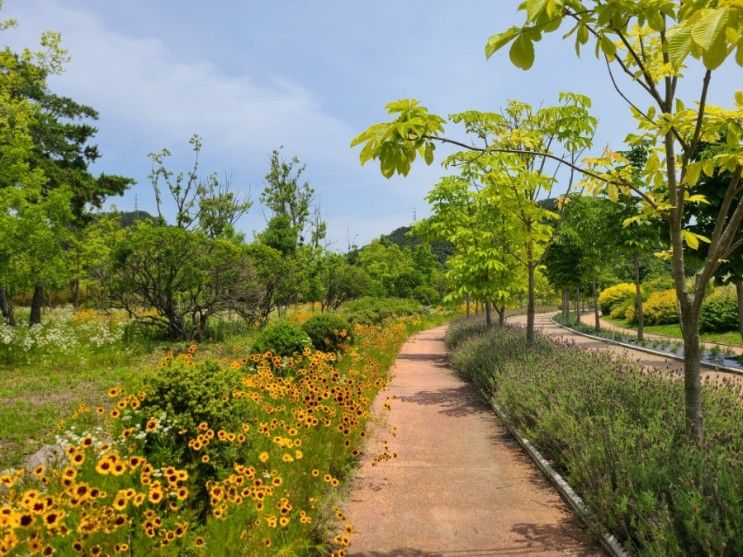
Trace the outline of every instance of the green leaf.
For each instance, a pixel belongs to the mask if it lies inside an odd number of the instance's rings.
[[[514,26],[501,33],[491,36],[486,43],[485,50],[486,58],[490,58],[495,52],[509,42],[521,32],[519,28]]]
[[[687,26],[675,26],[668,31],[668,54],[671,62],[676,66],[680,65],[689,53],[692,46],[692,34],[691,29]]]
[[[611,59],[615,56],[616,50],[616,45],[609,38],[601,34],[599,42],[601,49],[606,56]]]
[[[711,49],[718,41],[718,36],[724,38],[725,26],[729,17],[728,9],[724,8],[709,8],[705,12],[692,27],[691,32],[692,37],[695,43],[705,51]]]
[[[424,150],[424,160],[428,166],[433,163],[434,157],[434,145],[430,142],[426,142]]]
[[[698,181],[700,176],[701,170],[701,163],[690,163],[687,167],[684,182],[689,186],[694,186]]]
[[[698,249],[699,245],[699,240],[695,234],[685,230],[682,230],[682,236],[683,240],[690,248],[694,250]]]
[[[551,0],[527,0],[523,3],[526,10],[528,20],[533,21],[540,13],[544,11],[550,1]]]
[[[513,64],[519,68],[527,71],[533,65],[534,59],[534,49],[533,44],[522,32],[513,43],[509,51],[509,56]]]

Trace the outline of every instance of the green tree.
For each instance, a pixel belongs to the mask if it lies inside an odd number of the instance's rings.
[[[260,287],[256,280],[256,273],[245,247],[224,239],[211,239],[201,231],[191,231],[178,227],[158,225],[140,221],[113,248],[114,272],[109,281],[111,300],[134,316],[151,322],[163,328],[170,339],[203,339],[209,319],[221,311],[234,310],[246,318],[256,314],[261,298]],[[141,311],[153,307],[156,313]]]
[[[307,182],[302,182],[302,177],[307,167],[295,156],[287,160],[281,156],[281,147],[272,151],[270,158],[270,169],[265,177],[266,183],[259,200],[276,215],[287,215],[296,232],[299,244],[305,243],[306,229],[308,224],[312,224],[311,241],[313,245],[318,245],[325,235],[326,227],[317,210],[314,214],[312,221],[309,220],[312,209],[315,191]]]
[[[194,161],[188,170],[176,172],[167,168],[166,163],[172,152],[167,148],[148,155],[152,163],[150,181],[154,191],[158,216],[162,223],[166,222],[163,212],[163,185],[175,206],[175,226],[187,230],[198,228],[212,238],[234,238],[238,236],[234,228],[235,223],[250,209],[252,203],[248,198],[242,199],[232,191],[229,178],[220,181],[214,172],[204,177],[200,174],[200,156],[203,146],[200,136],[195,134],[188,140],[194,153]]]
[[[685,355],[685,413],[689,432],[700,445],[704,439],[702,397],[699,362],[699,319],[707,285],[724,260],[743,244],[737,233],[743,218],[743,203],[734,203],[741,187],[743,120],[743,92],[735,91],[735,107],[731,109],[709,105],[707,96],[714,71],[734,53],[734,64],[743,65],[743,7],[737,2],[706,0],[695,2],[676,0],[649,2],[558,0],[529,0],[520,5],[525,14],[524,22],[490,38],[486,46],[488,57],[510,42],[510,58],[519,68],[530,69],[534,59],[534,44],[546,33],[556,32],[564,23],[570,25],[567,35],[575,35],[576,54],[585,45],[593,42],[595,54],[606,62],[611,82],[637,122],[638,133],[627,136],[628,144],[648,146],[648,156],[641,173],[643,182],[639,185],[623,157],[612,152],[575,168],[584,174],[593,191],[604,191],[613,200],[618,200],[620,192],[640,197],[638,220],[661,218],[666,223],[670,240],[670,257],[680,313]],[[698,191],[700,175],[712,176],[717,171],[727,171],[729,177],[717,210],[715,225],[708,238],[687,227],[689,214],[696,214],[700,203],[708,202]],[[684,72],[696,60],[702,64],[703,75],[698,85],[695,106],[688,108],[678,93],[692,87]],[[645,107],[633,102],[615,78],[615,71],[624,74],[651,105]],[[708,244],[707,252],[694,276],[693,286],[687,285],[686,270],[701,241]],[[703,143],[710,143],[714,148],[702,152]]]
[[[590,101],[586,96],[571,93],[560,93],[558,105],[536,109],[521,101],[510,101],[501,114],[470,111],[450,116],[451,123],[462,124],[469,139],[457,140],[444,136],[444,119],[432,114],[415,100],[401,100],[387,104],[388,113],[395,117],[392,121],[375,124],[360,134],[351,142],[352,146],[363,145],[360,154],[361,163],[379,159],[382,175],[389,177],[396,173],[406,175],[417,156],[422,156],[427,164],[433,162],[435,143],[451,144],[462,149],[447,158],[446,164],[459,166],[463,175],[496,190],[493,196],[504,207],[503,214],[513,218],[513,232],[519,234],[524,251],[519,261],[527,270],[527,340],[532,344],[534,337],[535,289],[537,272],[542,256],[551,236],[551,227],[548,221],[557,216],[539,203],[541,197],[549,193],[554,183],[555,170],[546,166],[551,161],[565,162],[554,151],[565,153],[572,165],[584,150],[590,147],[596,121],[589,113]]]

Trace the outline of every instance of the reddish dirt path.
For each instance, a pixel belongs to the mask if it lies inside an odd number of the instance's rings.
[[[394,376],[388,389],[380,393],[375,403],[376,418],[349,500],[347,514],[355,529],[349,554],[360,557],[478,557],[502,555],[600,555],[602,551],[586,541],[587,537],[556,492],[469,385],[457,377],[447,365],[444,341],[445,326],[417,334],[403,346],[393,370]],[[385,453],[397,453],[395,458],[379,459]]]

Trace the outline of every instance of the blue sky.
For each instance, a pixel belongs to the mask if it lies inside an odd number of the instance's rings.
[[[177,0],[109,2],[101,0],[8,0],[0,16],[18,18],[19,27],[3,32],[3,42],[15,48],[37,45],[41,30],[59,30],[72,58],[64,74],[50,79],[52,89],[96,108],[100,113],[97,140],[103,155],[95,170],[134,176],[138,183],[124,197],[110,199],[120,209],[138,208],[154,211],[147,154],[166,146],[172,150],[171,168],[184,169],[192,159],[187,141],[193,132],[204,137],[203,170],[232,175],[233,188],[250,195],[256,203],[238,225],[249,234],[264,227],[266,214],[257,202],[271,149],[280,145],[307,164],[306,178],[316,190],[323,217],[328,221],[330,248],[344,250],[350,241],[360,244],[389,231],[427,213],[424,195],[444,172],[438,165],[417,165],[406,179],[385,180],[374,165],[358,166],[358,153],[347,147],[352,137],[372,123],[384,119],[384,103],[402,97],[417,97],[433,111],[444,114],[470,109],[497,110],[511,97],[537,104],[554,102],[559,91],[571,90],[590,95],[599,124],[595,145],[622,149],[622,137],[633,128],[628,109],[612,89],[604,66],[588,52],[576,60],[571,42],[553,35],[537,46],[537,62],[528,73],[511,66],[505,51],[486,62],[482,47],[489,36],[521,21],[517,0],[357,2],[330,0],[223,1]],[[728,66],[713,77],[710,101],[729,106],[735,84],[740,87],[740,68]]]

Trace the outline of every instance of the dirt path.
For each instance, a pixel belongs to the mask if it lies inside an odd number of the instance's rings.
[[[445,326],[418,334],[405,344],[397,359],[390,387],[379,394],[375,404],[376,418],[347,508],[348,518],[355,528],[349,555],[368,557],[478,557],[502,555],[600,555],[600,550],[588,543],[579,523],[573,518],[556,492],[469,385],[457,377],[447,365],[444,341]]]
[[[566,340],[584,348],[609,350],[619,355],[624,356],[644,367],[662,371],[680,379],[683,377],[683,362],[675,359],[660,356],[641,351],[628,348],[581,336],[552,323],[551,318],[556,312],[537,314],[535,318],[535,328],[544,335],[555,340]],[[702,380],[714,382],[731,382],[738,385],[743,385],[743,376],[734,374],[718,372],[702,367]],[[508,319],[508,323],[525,326],[526,320],[526,315],[518,315]]]

